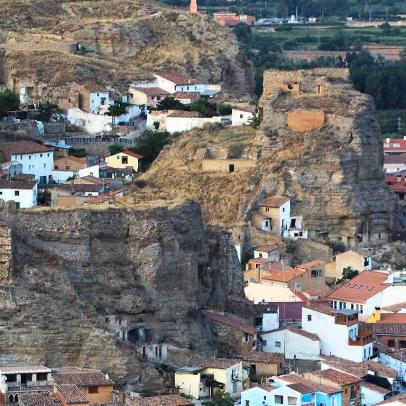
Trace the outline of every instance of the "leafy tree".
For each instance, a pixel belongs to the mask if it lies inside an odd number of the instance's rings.
[[[290,238],[286,238],[284,241],[286,248],[286,253],[295,254],[297,250],[297,241],[294,241],[296,240]]]
[[[218,107],[218,111],[220,115],[231,115],[232,113],[232,105],[230,104],[223,104]]]
[[[345,280],[349,280],[353,278],[359,274],[359,272],[358,271],[351,268],[351,267],[347,267],[343,269],[343,271],[342,278],[336,281],[337,284],[344,282]]]
[[[41,104],[40,104],[38,108],[39,112],[39,120],[45,122],[50,122],[52,118],[54,118],[58,115],[62,113],[60,109],[56,104],[48,102],[45,103]]]
[[[79,158],[86,157],[88,154],[86,150],[84,149],[82,149],[70,148],[68,154]]]
[[[166,110],[185,110],[186,106],[178,100],[177,100],[172,97],[167,97],[161,101],[157,106],[157,109],[161,111]]]
[[[262,120],[261,116],[258,114],[256,113],[252,115],[248,120],[249,125],[254,128],[257,129],[260,127]]]
[[[20,105],[20,101],[18,95],[8,89],[4,90],[4,91],[0,92],[0,117],[3,117],[9,111],[17,110],[18,109]]]
[[[203,403],[204,406],[234,406],[234,401],[231,397],[230,394],[222,390],[216,391],[211,400],[204,402]]]
[[[108,150],[110,155],[114,155],[123,151],[124,149],[123,145],[118,143],[114,143],[108,146]]]
[[[212,103],[210,103],[207,97],[200,97],[200,98],[191,104],[190,109],[191,111],[195,111],[199,112],[202,116],[207,117],[211,117],[217,114],[217,108],[216,104]]]
[[[136,140],[134,147],[129,149],[142,155],[143,155],[143,159],[141,160],[141,164],[144,170],[152,163],[162,150],[164,146],[168,144],[170,140],[168,132],[164,132],[149,130],[145,130],[142,136],[138,137]]]
[[[120,116],[126,114],[128,105],[124,103],[117,103],[119,104],[110,105],[105,115],[111,116],[112,118],[112,127],[113,135],[115,135],[116,131],[116,118]]]

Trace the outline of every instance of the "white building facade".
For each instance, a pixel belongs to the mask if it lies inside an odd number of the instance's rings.
[[[17,151],[11,155],[12,161],[17,162],[22,165],[22,174],[30,174],[34,175],[37,182],[42,183],[48,183],[52,175],[53,167],[53,151],[44,147],[44,152],[22,153],[24,152],[18,153]]]
[[[31,208],[37,205],[37,181],[0,181],[0,199],[6,202],[15,201],[17,208],[25,209],[26,208]]]

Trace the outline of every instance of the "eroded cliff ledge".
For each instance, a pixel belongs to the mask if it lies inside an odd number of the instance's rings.
[[[72,365],[99,367],[110,374],[118,383],[126,383],[138,390],[149,390],[160,381],[156,371],[136,353],[137,335],[132,336],[134,342],[122,342],[116,338],[105,322],[109,314],[129,319],[135,328],[142,326],[149,342],[163,342],[200,351],[211,351],[211,334],[200,313],[201,307],[223,308],[227,295],[242,292],[242,279],[235,250],[227,233],[217,229],[204,230],[199,204],[187,202],[173,209],[159,208],[147,210],[125,209],[60,211],[14,211],[3,208],[0,212],[0,221],[2,262],[0,284],[0,351],[2,355],[45,363],[49,366]],[[11,255],[9,268],[6,260],[8,251]]]

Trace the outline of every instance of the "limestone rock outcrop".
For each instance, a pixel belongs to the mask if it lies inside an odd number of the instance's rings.
[[[148,341],[154,343],[167,343],[201,352],[211,353],[211,333],[204,322],[200,309],[208,306],[223,309],[227,296],[242,291],[242,278],[235,250],[228,234],[216,229],[204,230],[199,204],[189,202],[173,209],[159,208],[147,210],[120,209],[62,211],[27,211],[15,212],[4,209],[0,212],[0,239],[2,253],[9,252],[11,238],[12,258],[5,258],[13,265],[8,277],[0,279],[0,352],[2,356],[42,362],[51,367],[70,365],[98,367],[109,373],[118,383],[127,384],[137,390],[149,390],[161,381],[155,370],[134,349],[143,342],[135,332],[129,331],[130,341],[120,341],[108,327],[105,320],[111,315],[130,320],[134,326],[142,326]]]

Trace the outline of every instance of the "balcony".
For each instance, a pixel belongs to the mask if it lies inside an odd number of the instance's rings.
[[[340,313],[335,315],[335,324],[350,326],[358,323],[359,322],[357,313],[353,314],[348,314],[348,315]]]
[[[372,333],[372,329],[371,329],[367,327],[363,327],[359,329],[357,337],[356,336],[353,340],[350,336],[348,339],[348,344],[351,346],[363,346],[369,344],[373,342]]]

